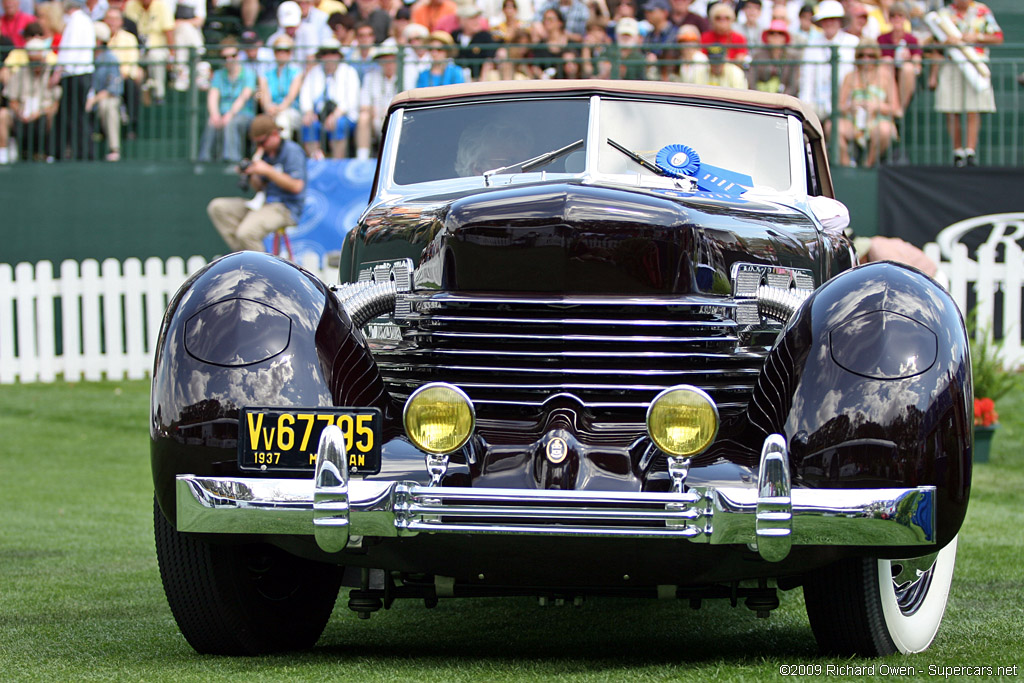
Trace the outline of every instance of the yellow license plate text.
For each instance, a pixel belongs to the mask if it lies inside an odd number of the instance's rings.
[[[294,415],[286,413],[268,419],[264,413],[247,413],[248,440],[250,449],[257,452],[288,451],[297,446],[298,450],[308,452],[312,447],[311,462],[315,462],[315,450],[318,444],[312,442],[313,426],[319,424],[323,429],[332,424],[338,426],[344,435],[346,452],[350,454],[351,467],[365,464],[365,454],[374,450],[374,434],[371,428],[374,415],[368,414],[344,414],[340,415],[301,413]]]

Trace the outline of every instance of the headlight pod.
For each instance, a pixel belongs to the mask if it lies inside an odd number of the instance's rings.
[[[873,311],[840,324],[831,331],[829,337],[832,357],[835,363],[849,372],[873,379],[886,380],[903,379],[926,372],[937,360],[938,342],[936,334],[922,324],[906,316],[890,311]]]
[[[189,318],[185,325],[184,344],[189,354],[202,362],[228,367],[240,367],[265,361],[281,353],[289,346],[291,331],[291,321],[286,314],[262,302],[241,298],[233,298],[220,301],[206,307]]]
[[[475,424],[475,411],[469,398],[460,388],[444,383],[433,383],[422,386],[411,394],[406,403],[403,413],[403,421],[406,433],[411,442],[421,450],[436,455],[449,454],[461,448],[469,439],[473,432]]]
[[[705,451],[714,440],[719,426],[719,416],[716,404],[710,396],[700,389],[689,385],[679,385],[665,390],[656,396],[649,407],[646,418],[648,432],[657,447],[667,454],[678,457],[691,457]]]

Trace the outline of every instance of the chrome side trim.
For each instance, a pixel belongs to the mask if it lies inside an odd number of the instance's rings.
[[[395,537],[427,532],[689,538],[714,544],[750,544],[762,541],[757,532],[759,489],[734,487],[692,489],[684,493],[616,492],[427,487],[409,483],[356,480],[348,482],[348,535]],[[792,489],[792,545],[928,545],[934,543],[935,513],[934,486],[903,489]],[[314,510],[317,491],[316,481],[304,479],[219,478],[180,474],[177,478],[177,529],[186,532],[315,535]],[[329,512],[339,517],[342,507],[334,505]]]
[[[241,479],[196,477],[192,475],[178,475],[177,480],[176,500],[177,514],[176,525],[179,530],[214,533],[295,534],[313,534],[312,521],[313,489],[311,480],[287,479]]]
[[[896,489],[796,489],[791,491],[793,520],[792,545],[929,545],[934,543],[935,514],[934,510],[935,486],[924,486],[916,488]],[[748,543],[756,539],[757,489],[722,486],[712,492],[714,531],[710,539],[713,544]]]

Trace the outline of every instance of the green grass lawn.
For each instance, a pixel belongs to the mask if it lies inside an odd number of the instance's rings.
[[[1024,569],[1020,558],[1024,523],[1024,417],[1024,396],[1004,397],[998,407],[1004,423],[997,436],[991,463],[976,468],[968,521],[961,535],[957,570],[945,621],[931,649],[922,655],[875,660],[837,660],[818,657],[798,590],[782,594],[782,607],[764,621],[748,610],[713,603],[693,612],[685,602],[591,599],[581,607],[540,607],[530,599],[451,600],[430,611],[415,602],[403,602],[360,622],[341,600],[317,648],[311,652],[255,659],[196,656],[178,632],[162,593],[153,546],[147,424],[148,383],[120,383],[0,386],[0,680],[170,680],[189,679],[407,681],[515,680],[747,680],[779,678],[779,665],[876,665],[876,678],[893,679],[881,667],[912,665],[928,678],[929,667],[1018,665],[1018,677],[1024,670]]]

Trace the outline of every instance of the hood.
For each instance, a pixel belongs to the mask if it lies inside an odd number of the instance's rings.
[[[448,291],[557,292],[567,294],[666,295],[695,294],[727,296],[731,293],[730,270],[735,261],[810,269],[820,282],[816,254],[821,244],[815,224],[803,213],[778,204],[687,195],[629,188],[562,183],[499,189],[453,200],[424,254],[419,266],[430,273],[441,273],[441,288]]]

